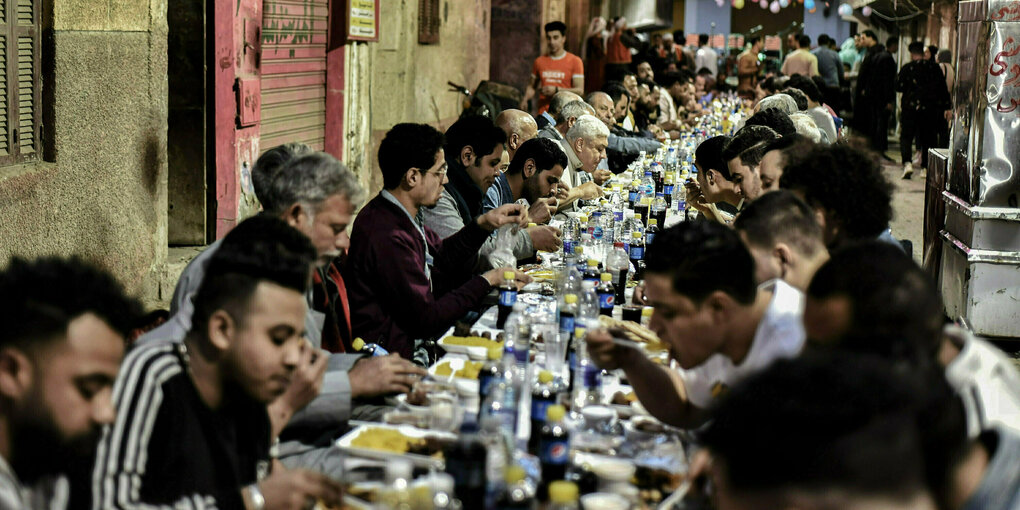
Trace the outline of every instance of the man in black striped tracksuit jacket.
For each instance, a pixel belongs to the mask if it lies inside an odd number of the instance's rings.
[[[196,298],[193,325],[184,342],[148,342],[128,354],[114,387],[115,423],[103,432],[93,475],[93,507],[99,509],[146,508],[300,508],[317,499],[339,501],[339,486],[317,473],[274,466],[270,457],[272,428],[266,405],[286,390],[295,369],[308,348],[304,337],[305,295],[316,251],[307,238],[281,220],[263,215],[246,220],[229,233],[212,259]]]

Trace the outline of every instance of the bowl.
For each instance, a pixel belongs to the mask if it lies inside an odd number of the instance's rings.
[[[632,479],[636,471],[636,467],[631,461],[607,457],[602,457],[595,461],[590,463],[590,470],[601,480],[609,482],[626,482]]]
[[[580,499],[581,503],[584,510],[627,510],[630,506],[629,502],[623,496],[616,494],[604,492],[597,492],[584,495]]]

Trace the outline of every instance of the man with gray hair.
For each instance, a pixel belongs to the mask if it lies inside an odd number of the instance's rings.
[[[538,131],[538,127],[534,118],[528,113],[524,111],[516,109],[508,109],[502,111],[495,120],[496,126],[503,130],[506,135],[506,148],[510,161],[512,161],[517,150],[525,142],[536,137]]]
[[[564,171],[561,183],[568,189],[559,193],[560,204],[558,208],[559,213],[577,210],[578,200],[593,200],[602,197],[602,190],[597,183],[596,172],[612,175],[608,170],[596,170],[601,160],[606,159],[606,149],[608,145],[609,130],[602,121],[592,115],[586,114],[578,117],[560,144],[568,159],[568,168]],[[609,175],[601,175],[605,179]]]
[[[779,93],[763,98],[754,108],[755,113],[771,108],[775,108],[789,115],[800,111],[795,99],[789,95],[784,93]]]
[[[556,119],[556,124],[548,125],[543,128],[541,128],[537,136],[541,138],[548,138],[561,143],[565,140],[565,135],[573,125],[577,118],[583,115],[595,115],[595,110],[578,96],[577,99],[570,102],[563,106],[558,112]]]
[[[547,111],[543,112],[535,119],[539,130],[543,129],[550,126],[555,126],[559,121],[561,108],[571,102],[581,100],[581,96],[568,90],[561,90],[553,95]]]
[[[596,115],[606,126],[609,130],[607,153],[607,160],[599,165],[600,169],[613,170],[620,172],[626,170],[626,166],[635,160],[642,151],[653,155],[661,146],[660,142],[647,138],[629,135],[625,130],[616,126],[616,120],[614,116],[614,102],[611,96],[605,92],[597,91],[587,96],[587,103],[595,109]],[[614,166],[609,166],[610,162]]]
[[[286,393],[268,406],[274,430],[282,430],[280,456],[284,464],[317,468],[328,473],[338,474],[340,466],[328,440],[343,428],[352,413],[352,399],[410,390],[407,375],[424,375],[423,371],[397,356],[364,357],[350,352],[352,339],[345,284],[334,261],[349,249],[347,226],[365,198],[365,191],[353,173],[329,154],[304,150],[296,145],[267,151],[254,165],[253,173],[258,175],[256,192],[264,201],[265,213],[279,217],[311,239],[319,257],[310,292],[305,324],[307,338],[315,349],[309,349]],[[168,322],[144,335],[139,341],[182,341],[191,326],[192,300],[198,289],[210,260],[221,244],[217,240],[185,267],[175,290],[174,312]]]

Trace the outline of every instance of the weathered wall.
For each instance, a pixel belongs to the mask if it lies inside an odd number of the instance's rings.
[[[368,184],[372,195],[381,188],[381,176],[378,171],[376,153],[378,145],[386,131],[395,124],[402,122],[428,123],[445,130],[461,113],[463,96],[448,91],[447,80],[473,88],[481,81],[488,78],[490,37],[490,0],[445,0],[440,7],[441,22],[439,45],[418,45],[418,1],[409,0],[380,2],[380,41],[372,43],[348,44],[346,70],[348,91],[345,124],[345,162]]]
[[[133,292],[152,304],[158,296],[159,281],[166,262],[167,230],[167,175],[166,171],[167,93],[166,49],[167,29],[165,0],[138,0],[111,2],[104,0],[53,0],[45,18],[52,33],[52,54],[43,58],[52,62],[52,79],[45,84],[53,100],[43,104],[53,122],[43,130],[50,135],[45,141],[52,149],[53,161],[0,168],[0,264],[5,264],[11,255],[79,254],[108,268]]]

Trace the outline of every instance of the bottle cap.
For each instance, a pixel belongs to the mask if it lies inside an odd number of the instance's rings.
[[[648,224],[649,226],[658,224],[658,222],[656,218],[652,218],[648,220]]]
[[[583,338],[586,333],[586,328],[582,327],[575,327],[575,331],[574,332],[575,338],[579,339],[583,339]]]
[[[589,222],[588,221],[588,216],[586,215],[580,215],[578,218],[579,221],[583,223]]]
[[[643,197],[641,200],[642,205],[650,205],[651,201],[651,198],[649,197]]]
[[[565,303],[570,304],[576,304],[578,299],[577,295],[575,294],[565,294],[564,299]]]
[[[515,273],[512,271],[504,271],[503,275],[504,279],[511,280],[515,279]]]
[[[488,349],[487,355],[487,359],[495,361],[501,359],[503,352],[502,346],[493,346]]]
[[[504,479],[507,484],[515,484],[524,480],[526,475],[525,470],[522,466],[515,464],[507,467],[504,474]]]
[[[363,350],[366,344],[362,338],[359,337],[354,339],[352,343],[352,347],[357,351]]]
[[[598,261],[594,259],[589,259],[587,263],[588,266],[591,267],[597,267],[598,265]]]
[[[572,482],[560,480],[561,481],[554,481],[550,483],[548,489],[550,501],[554,504],[565,504],[576,503],[578,500],[578,488],[576,484]]]
[[[653,314],[654,309],[651,307],[644,307],[641,314],[643,318],[646,317],[651,317]]]
[[[602,273],[601,276],[601,281],[605,282],[609,282],[613,279],[611,273]]]
[[[640,239],[642,235],[641,232],[633,232],[631,236],[635,239]]]
[[[538,381],[543,384],[546,384],[550,382],[554,379],[552,372],[545,370],[541,370],[538,375]]]
[[[555,422],[563,420],[566,414],[565,406],[557,404],[547,406],[546,413],[546,420]]]
[[[634,213],[634,219],[641,222],[642,218],[641,214]]]
[[[583,246],[577,245],[575,246],[574,247],[574,253],[578,255],[583,254]]]

